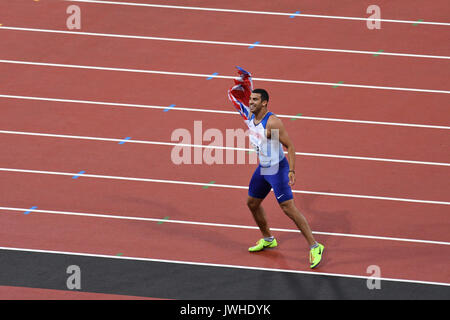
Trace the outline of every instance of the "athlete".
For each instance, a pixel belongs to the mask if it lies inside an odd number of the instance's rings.
[[[318,266],[322,258],[324,246],[315,240],[307,221],[295,206],[291,186],[295,185],[295,149],[281,120],[268,110],[269,95],[265,89],[253,89],[252,77],[250,73],[237,66],[240,77],[234,80],[235,84],[228,92],[228,97],[243,118],[249,129],[249,138],[252,146],[258,154],[259,164],[252,177],[249,186],[247,205],[263,236],[254,246],[249,248],[249,252],[257,252],[267,248],[273,248],[278,245],[276,239],[272,234],[268,225],[265,212],[261,204],[272,188],[281,208],[286,215],[291,218],[303,235],[310,246],[310,269]],[[288,159],[284,156],[282,144],[287,149]]]

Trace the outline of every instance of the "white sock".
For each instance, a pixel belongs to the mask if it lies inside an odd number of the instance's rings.
[[[318,243],[316,241],[315,244],[314,243],[311,247],[310,245],[310,249],[313,249],[318,247]]]
[[[267,237],[263,239],[268,242],[272,242],[274,240],[274,236],[270,236],[272,237]]]

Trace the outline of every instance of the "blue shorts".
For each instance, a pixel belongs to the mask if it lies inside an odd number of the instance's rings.
[[[261,174],[261,166],[259,165],[256,169],[250,181],[248,195],[252,197],[257,198],[264,199],[272,188],[277,199],[278,203],[293,199],[293,195],[292,190],[289,184],[289,179],[288,175],[289,171],[289,164],[285,156],[279,164],[278,171],[274,174]]]

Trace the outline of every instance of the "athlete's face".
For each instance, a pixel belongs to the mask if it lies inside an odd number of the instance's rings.
[[[263,107],[267,106],[267,101],[262,101],[260,93],[251,93],[249,104],[250,110],[253,113],[258,113]]]

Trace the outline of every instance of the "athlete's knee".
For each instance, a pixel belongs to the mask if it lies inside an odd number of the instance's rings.
[[[257,209],[260,205],[261,201],[258,199],[252,197],[248,197],[247,201],[247,205],[250,210],[253,211]]]
[[[279,203],[279,204],[284,213],[290,217],[292,217],[295,213],[297,211],[294,204],[293,199],[285,201],[281,203]]]

